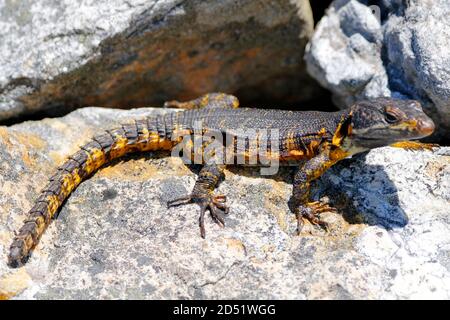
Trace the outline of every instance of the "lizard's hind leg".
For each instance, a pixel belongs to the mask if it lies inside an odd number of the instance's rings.
[[[293,192],[290,203],[291,209],[296,214],[297,222],[297,233],[300,234],[303,226],[303,219],[306,219],[315,225],[319,225],[328,231],[328,224],[324,221],[320,219],[320,213],[325,212],[334,212],[337,210],[327,204],[317,201],[309,201],[311,181],[316,179],[322,175],[335,161],[330,159],[328,153],[324,152],[309,160],[301,167],[298,170],[294,177]]]
[[[190,109],[211,108],[224,108],[229,109],[238,108],[239,104],[237,97],[228,94],[222,93],[210,93],[202,96],[196,99],[184,102],[175,101],[169,101],[165,102],[164,107],[169,108],[178,108],[190,110]]]
[[[205,233],[204,218],[206,210],[208,209],[214,221],[218,224],[223,227],[225,223],[224,220],[224,214],[228,214],[229,210],[228,206],[225,204],[226,200],[226,196],[222,195],[214,195],[213,191],[224,177],[223,171],[226,166],[222,164],[206,164],[201,170],[198,178],[190,195],[172,200],[167,203],[168,207],[178,206],[190,203],[197,203],[200,207],[200,214],[199,221],[200,231],[202,238],[205,238]]]

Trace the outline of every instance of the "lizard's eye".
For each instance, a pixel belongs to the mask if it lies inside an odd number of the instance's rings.
[[[385,119],[387,123],[393,124],[399,121],[398,116],[390,112],[385,112]]]

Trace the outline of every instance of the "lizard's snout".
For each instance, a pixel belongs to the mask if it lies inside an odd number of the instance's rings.
[[[434,131],[435,129],[435,125],[433,121],[430,118],[426,117],[428,118],[423,118],[419,120],[418,119],[417,128],[418,132],[424,136],[424,137],[427,136],[431,135]]]

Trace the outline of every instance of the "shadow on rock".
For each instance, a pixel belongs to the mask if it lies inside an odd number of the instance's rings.
[[[389,230],[395,227],[404,227],[408,222],[408,217],[400,205],[396,187],[385,171],[383,166],[379,165],[372,165],[365,163],[366,154],[362,154],[351,159],[347,159],[337,164],[324,174],[316,183],[313,187],[311,193],[314,200],[327,196],[331,204],[338,209],[342,213],[345,220],[350,224],[363,223],[370,225],[379,225]]]
[[[312,183],[311,200],[329,200],[330,205],[335,206],[349,224],[365,223],[369,225],[379,225],[389,230],[395,227],[404,227],[408,222],[408,217],[401,207],[397,193],[397,189],[381,165],[372,165],[365,163],[365,154],[344,160],[332,167],[320,178]],[[292,185],[296,168],[291,166],[281,167],[276,175],[261,175],[259,167],[228,166],[228,170],[234,174],[250,178],[264,178],[286,183]],[[115,160],[107,166],[114,166],[121,162],[125,162],[131,159],[161,159],[170,156],[166,151],[144,154],[132,154],[121,159]],[[186,167],[198,176],[202,166],[193,164]]]
[[[350,159],[343,160],[329,170],[320,178],[312,183],[311,196],[312,200],[329,200],[330,205],[336,207],[349,224],[365,223],[369,225],[379,225],[389,230],[395,227],[404,227],[408,222],[408,217],[400,205],[396,187],[385,171],[382,165],[372,165],[365,163],[365,153]],[[257,177],[281,181],[292,185],[296,167],[281,167],[276,175],[268,176],[260,175],[259,167],[239,167],[233,166],[228,169],[235,174],[253,178]],[[285,200],[291,202],[290,198]]]

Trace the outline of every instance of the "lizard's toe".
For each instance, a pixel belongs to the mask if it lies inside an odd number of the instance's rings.
[[[302,217],[306,219],[310,222],[315,225],[318,225],[327,231],[328,231],[328,223],[322,220],[321,219],[319,215],[321,212],[325,212],[323,211],[314,211],[310,209],[311,210],[307,210],[303,213]]]
[[[314,201],[316,202],[311,202],[306,205],[313,210],[315,214],[318,214],[324,212],[337,212],[337,209],[333,207],[328,205],[327,203],[323,203],[319,201]]]
[[[190,203],[193,203],[192,198],[189,194],[188,196],[185,196],[168,201],[166,205],[167,205],[167,208],[178,206]]]
[[[224,211],[220,209],[214,205],[209,205],[210,213],[213,219],[219,226],[223,227],[225,226],[224,215]]]
[[[226,202],[226,196],[224,195],[217,195],[212,197],[212,205],[213,205],[221,210],[222,213],[227,214],[229,213],[229,207],[225,204]]]
[[[222,195],[216,195],[198,196],[193,194],[191,195],[185,196],[171,200],[166,203],[168,208],[187,204],[191,203],[195,203],[199,205],[200,209],[199,224],[201,237],[204,238],[206,234],[205,229],[205,222],[204,224],[206,210],[208,210],[214,222],[216,222],[219,226],[223,227],[225,226],[224,215],[229,213],[229,207],[225,204],[226,200],[226,196]]]
[[[200,204],[200,213],[199,220],[200,234],[203,239],[205,238],[206,233],[205,231],[204,218],[207,207],[207,205],[205,204]]]
[[[201,208],[200,213],[199,223],[200,227],[200,231],[202,238],[205,238],[205,233],[204,218],[206,210],[208,210],[214,222],[216,222],[219,226],[223,227],[225,226],[224,215],[229,212],[229,208],[224,204],[225,200],[225,196],[218,196],[216,197],[212,195],[207,198],[200,199],[200,201],[194,201],[199,204],[200,208]]]
[[[301,206],[299,206],[296,213],[297,221],[297,234],[300,234],[304,224],[304,219],[308,220],[308,221],[314,225],[318,225],[328,232],[329,230],[329,224],[320,218],[320,213],[327,212],[337,212],[337,209],[328,205],[328,204],[317,201]]]

